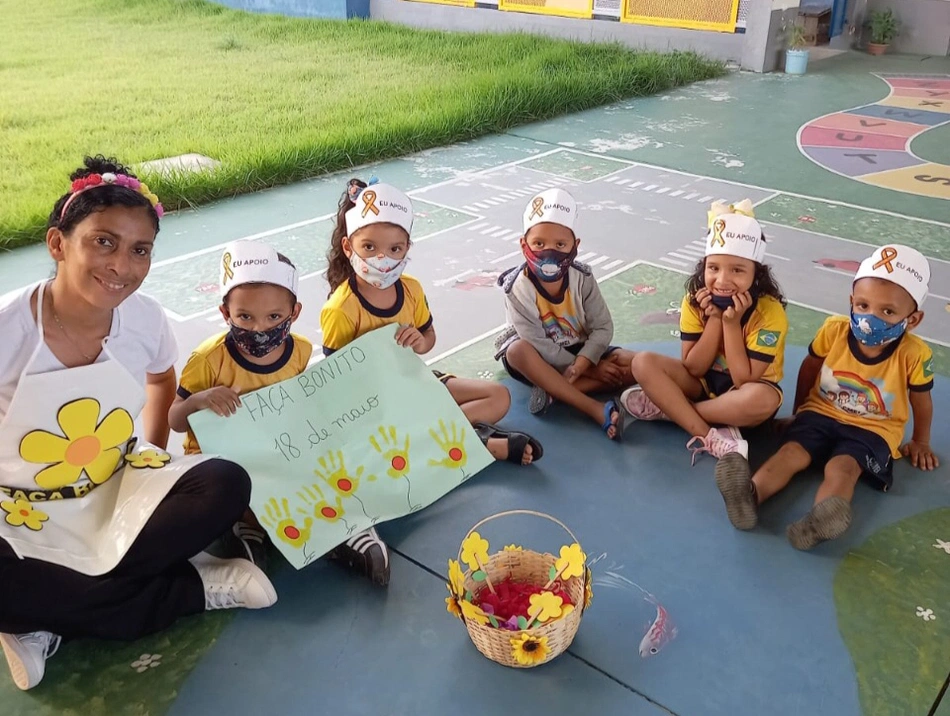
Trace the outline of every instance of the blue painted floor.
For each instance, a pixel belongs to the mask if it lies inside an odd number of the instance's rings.
[[[380,532],[395,551],[391,586],[383,592],[322,562],[296,574],[285,568],[274,580],[281,600],[271,611],[240,613],[189,677],[169,713],[179,716],[215,713],[347,714],[526,713],[657,714],[749,716],[807,714],[846,716],[862,714],[852,660],[838,630],[831,584],[842,557],[881,527],[950,501],[950,469],[925,476],[899,461],[894,490],[886,495],[859,485],[852,529],[840,540],[805,554],[793,550],[784,539],[784,526],[809,510],[819,477],[808,473],[764,508],[759,528],[743,534],[730,527],[713,481],[714,459],[706,457],[691,469],[685,434],[671,424],[630,423],[622,446],[608,442],[593,425],[557,406],[541,419],[526,414],[527,389],[511,383],[514,408],[506,422],[526,428],[545,444],[545,457],[533,470],[498,464],[421,513],[382,526]],[[557,516],[575,531],[588,556],[608,555],[594,566],[595,582],[610,567],[655,594],[678,626],[679,636],[653,658],[641,659],[636,648],[655,612],[638,594],[599,586],[570,652],[546,666],[526,671],[507,669],[484,659],[471,644],[462,624],[444,611],[446,563],[469,528],[488,514],[513,508],[536,509]],[[570,540],[555,527],[531,517],[501,519],[481,530],[497,550],[511,542],[551,552]],[[803,350],[791,349],[786,359],[791,373],[783,386],[789,394]],[[933,395],[936,405],[950,405],[950,385],[940,377]],[[934,425],[933,444],[950,445],[950,431],[945,420]],[[753,464],[769,453],[768,440],[753,442]],[[663,352],[679,351],[669,343]]]

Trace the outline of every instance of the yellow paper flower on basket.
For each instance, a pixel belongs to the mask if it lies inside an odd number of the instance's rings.
[[[49,519],[48,515],[45,512],[35,509],[29,501],[19,499],[17,500],[0,502],[0,509],[7,513],[4,520],[10,525],[14,527],[24,526],[33,531],[38,531],[42,529],[43,523]]]
[[[489,542],[480,536],[479,532],[472,532],[465,540],[462,545],[461,559],[473,571],[481,569],[479,562],[483,565],[487,565],[488,559]]]
[[[449,582],[448,586],[451,593],[458,597],[462,597],[465,593],[465,578],[458,561],[454,560],[448,560],[448,574]]]
[[[454,596],[450,596],[445,599],[447,611],[461,620],[463,619],[462,612],[459,606],[458,602]]]
[[[592,574],[590,568],[586,568],[585,573],[585,589],[584,602],[583,606],[585,610],[589,607],[593,599],[592,578]]]
[[[555,594],[546,591],[538,594],[532,594],[529,599],[530,603],[528,610],[528,616],[538,619],[537,621],[543,623],[558,618],[562,615],[562,611],[563,599]]]
[[[57,420],[63,436],[43,430],[32,430],[20,441],[19,454],[27,462],[50,465],[37,473],[34,479],[39,488],[55,490],[76,482],[84,472],[93,483],[100,484],[112,477],[122,457],[119,447],[128,442],[134,430],[133,420],[126,410],[119,408],[112,410],[100,421],[100,404],[96,399],[84,398],[63,405],[58,411]]]
[[[150,468],[157,469],[162,467],[171,460],[171,456],[165,452],[153,449],[146,449],[139,452],[127,454],[125,458],[131,467],[136,468]]]
[[[586,555],[582,550],[578,543],[574,543],[569,546],[562,546],[560,550],[560,556],[556,561],[555,566],[556,570],[560,573],[561,579],[565,580],[575,577],[580,577],[584,572],[586,560]]]
[[[465,620],[473,621],[481,625],[486,625],[489,621],[488,615],[479,607],[465,600],[458,602]]]
[[[549,653],[547,637],[534,637],[524,632],[520,637],[510,639],[512,650],[512,657],[520,664],[526,666],[531,666],[543,662]]]
[[[511,544],[504,547],[504,551],[523,551],[523,547],[519,545],[513,544]]]

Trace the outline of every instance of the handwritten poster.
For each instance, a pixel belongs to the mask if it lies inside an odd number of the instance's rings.
[[[396,326],[387,326],[365,335],[291,379],[241,396],[242,405],[233,416],[222,418],[207,410],[194,414],[188,419],[204,454],[218,454],[245,467],[252,479],[251,508],[284,556],[299,569],[370,525],[404,516],[432,503],[494,461],[453,399],[416,354],[394,342]]]

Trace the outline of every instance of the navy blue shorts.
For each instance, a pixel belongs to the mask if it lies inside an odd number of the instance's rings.
[[[501,355],[501,361],[505,369],[512,378],[528,386],[535,386],[532,382],[522,374],[511,366],[508,362],[505,355]],[[575,344],[564,349],[576,356],[584,346],[586,344]],[[615,351],[620,349],[616,346],[609,346],[602,355],[600,360],[603,360]]]
[[[882,437],[870,431],[843,423],[829,417],[810,411],[804,411],[797,414],[784,435],[784,443],[795,442],[801,445],[811,457],[813,462],[823,465],[838,455],[852,456],[863,469],[862,477],[878,489],[886,492],[893,483],[893,462],[889,446]]]

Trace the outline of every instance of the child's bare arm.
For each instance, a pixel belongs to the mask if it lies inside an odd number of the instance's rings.
[[[914,466],[922,470],[932,470],[939,466],[939,460],[930,447],[930,436],[933,413],[933,403],[931,393],[927,391],[910,391],[910,402],[913,413],[914,426],[911,440],[901,447],[901,453],[908,457]]]
[[[793,408],[793,413],[797,411],[807,397],[812,388],[818,380],[825,359],[808,354],[802,362],[799,371]]]
[[[169,410],[168,418],[170,427],[177,432],[184,433],[189,429],[188,416],[203,409],[210,409],[217,414],[223,417],[227,417],[233,414],[241,404],[239,396],[233,389],[223,386],[219,386],[192,394],[187,399],[177,395]]]
[[[707,321],[702,334],[697,342],[685,341],[682,345],[682,358],[684,365],[692,376],[698,379],[703,377],[712,366],[719,351],[722,339],[722,322],[720,316],[710,316]]]

